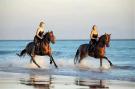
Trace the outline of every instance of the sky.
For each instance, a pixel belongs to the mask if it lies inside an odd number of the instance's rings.
[[[97,29],[99,33],[99,35],[103,35],[105,33],[113,34],[111,36],[112,39],[135,39],[135,0],[0,0],[0,40],[31,40],[33,39],[37,29],[40,22],[40,21],[44,21],[46,25],[45,30],[46,31],[53,31],[55,36],[56,36],[56,39],[89,39],[90,32],[93,25],[97,25]]]

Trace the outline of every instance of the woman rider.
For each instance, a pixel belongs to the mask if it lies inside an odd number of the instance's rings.
[[[91,40],[90,43],[90,50],[93,51],[94,50],[97,43],[98,33],[96,25],[93,25],[90,35]]]
[[[38,53],[39,52],[40,46],[40,44],[42,40],[43,35],[45,31],[44,32],[45,27],[45,23],[44,22],[40,22],[39,26],[36,32],[36,34],[34,38],[34,42],[36,47],[34,47],[33,50],[32,54],[34,54],[35,48],[37,48]]]
[[[36,32],[36,34],[34,38],[34,42],[37,46],[42,40],[42,39],[44,32],[45,25],[44,22],[40,22],[39,26]]]

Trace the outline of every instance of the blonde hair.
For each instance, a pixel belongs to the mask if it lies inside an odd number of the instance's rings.
[[[96,25],[93,25],[92,29],[94,30],[94,27],[96,27]],[[95,28],[95,30],[96,30],[96,29]]]
[[[39,27],[43,26],[41,25],[46,23],[44,23],[44,22],[40,22]]]

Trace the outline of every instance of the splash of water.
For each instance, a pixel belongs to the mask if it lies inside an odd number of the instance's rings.
[[[44,68],[48,69],[49,67],[49,58],[47,57],[39,56],[35,56],[35,58],[34,58],[37,63],[38,64],[42,67],[40,68]],[[27,66],[30,68],[38,68],[33,62],[31,64],[30,62]]]

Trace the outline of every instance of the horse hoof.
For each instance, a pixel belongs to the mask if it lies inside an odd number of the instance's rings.
[[[112,67],[113,65],[111,62],[110,66]]]
[[[49,63],[52,64],[52,61]]]
[[[56,69],[58,69],[58,66],[56,66]]]

